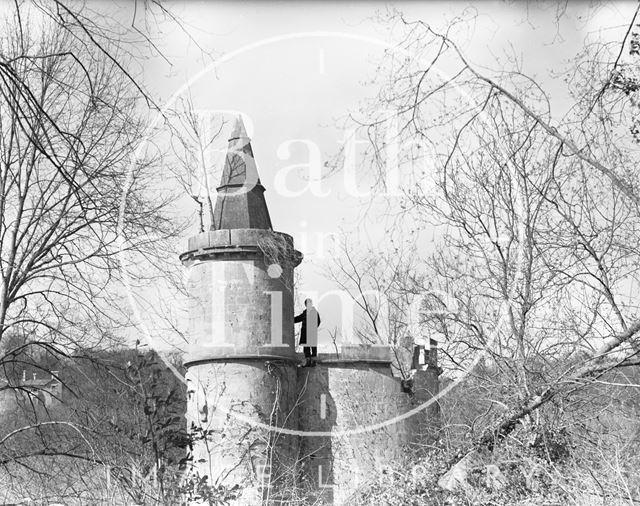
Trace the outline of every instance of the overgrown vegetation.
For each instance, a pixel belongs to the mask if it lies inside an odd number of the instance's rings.
[[[365,301],[376,329],[385,328],[381,320],[388,320],[387,342],[397,346],[396,335],[440,340],[444,375],[461,381],[443,400],[444,429],[434,448],[393,475],[393,482],[375,489],[392,503],[495,504],[632,504],[640,500],[640,483],[633,470],[638,467],[637,380],[640,305],[637,300],[640,203],[637,150],[638,96],[638,9],[614,42],[592,41],[562,70],[569,106],[558,113],[544,83],[524,74],[518,62],[507,57],[494,69],[475,65],[456,40],[475,19],[461,19],[442,29],[396,12],[385,20],[399,37],[401,54],[390,51],[380,68],[380,92],[355,118],[371,143],[369,162],[382,195],[387,176],[389,144],[407,146],[399,162],[408,182],[386,202],[387,236],[395,252],[366,251],[360,245],[346,244],[351,257],[337,277],[358,296],[381,287],[402,302],[389,311],[371,296]],[[423,464],[437,474],[415,483],[411,470]],[[434,237],[434,247],[425,255],[414,246],[426,233]],[[420,301],[419,325],[409,330],[411,301]]]
[[[15,388],[3,397],[1,473],[5,501],[30,500],[37,502],[64,501],[68,504],[94,503],[156,505],[178,504],[182,500],[180,481],[188,459],[189,438],[184,417],[186,400],[185,385],[177,379],[155,352],[126,349],[119,351],[75,356],[61,359],[40,353],[35,355],[25,353],[17,358],[24,370],[7,375]],[[55,371],[55,377],[63,386],[47,404],[42,402],[43,393],[52,390],[48,385],[33,385],[32,378],[49,379],[49,370]],[[22,375],[29,379],[23,382]]]

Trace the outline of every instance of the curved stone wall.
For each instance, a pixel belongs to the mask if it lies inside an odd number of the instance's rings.
[[[193,472],[201,476],[207,475],[211,484],[224,484],[228,489],[238,485],[243,493],[237,504],[260,504],[263,499],[276,500],[284,491],[291,490],[295,480],[295,465],[298,454],[298,438],[270,429],[284,427],[296,430],[298,421],[294,408],[297,394],[296,367],[287,361],[236,360],[229,362],[215,362],[192,365],[187,372],[188,394],[187,423],[193,438]]]
[[[300,369],[298,375],[300,394],[299,418],[301,430],[309,432],[324,432],[326,435],[309,435],[301,437],[300,454],[303,458],[301,482],[317,499],[336,504],[346,504],[357,488],[377,479],[385,466],[401,456],[414,437],[412,421],[407,420],[395,421],[398,415],[407,412],[411,407],[410,397],[401,390],[400,381],[392,376],[389,362],[359,360],[354,356],[348,359],[320,362],[317,367]],[[373,430],[365,430],[376,424],[392,421],[384,426]]]

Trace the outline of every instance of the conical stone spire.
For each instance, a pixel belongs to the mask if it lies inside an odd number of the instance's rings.
[[[243,123],[242,118],[238,116],[229,139],[228,149],[220,185],[217,189],[218,194],[214,211],[214,220],[211,230],[234,229],[261,229],[272,230],[272,226],[264,195],[264,188],[261,184],[249,138]]]

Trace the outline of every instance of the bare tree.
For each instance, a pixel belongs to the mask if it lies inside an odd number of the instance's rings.
[[[428,338],[421,334],[419,326],[411,326],[416,299],[423,284],[416,264],[410,260],[416,256],[412,250],[377,253],[371,248],[356,247],[343,236],[340,242],[340,253],[327,268],[327,276],[349,295],[354,302],[353,329],[345,329],[332,335],[333,343],[348,344],[346,332],[353,330],[354,343],[369,345],[388,344],[393,354],[392,367],[394,374],[404,379],[408,379],[414,343]]]
[[[637,339],[640,328],[638,305],[633,296],[638,280],[637,236],[640,222],[636,146],[637,74],[636,12],[623,39],[614,45],[595,44],[587,47],[574,63],[568,89],[575,103],[566,115],[558,119],[542,86],[513,67],[496,73],[474,67],[447,33],[439,33],[425,23],[407,21],[399,14],[392,20],[405,29],[400,46],[420,58],[388,56],[389,76],[376,100],[357,121],[372,142],[371,161],[380,182],[384,182],[391,121],[398,125],[395,141],[414,141],[399,163],[411,168],[428,156],[434,163],[435,190],[428,193],[419,177],[403,188],[403,200],[393,211],[439,230],[439,248],[424,261],[426,281],[455,297],[457,311],[438,311],[443,301],[428,295],[430,286],[422,286],[426,310],[421,322],[444,341],[445,369],[455,376],[468,374],[467,384],[477,383],[491,405],[474,425],[469,442],[462,445],[455,462],[472,463],[473,456],[490,452],[524,426],[537,425],[542,432],[554,405],[570,402],[581,388],[586,388],[614,369],[639,364]],[[564,417],[568,428],[583,436],[577,418]],[[436,71],[446,67],[448,75]]]
[[[96,469],[108,462],[93,439],[95,427],[69,420],[61,410],[40,409],[37,385],[29,388],[16,372],[25,367],[64,382],[72,395],[79,393],[49,364],[64,357],[99,359],[96,353],[129,339],[133,324],[123,296],[122,269],[126,269],[132,283],[143,282],[155,274],[152,267],[164,262],[164,245],[180,231],[184,223],[169,215],[167,206],[175,196],[156,175],[159,159],[148,151],[142,156],[134,156],[144,134],[145,98],[126,69],[128,57],[104,39],[95,38],[99,26],[59,2],[55,5],[57,20],[51,20],[52,11],[42,18],[18,5],[4,25],[0,45],[0,363],[6,379],[0,386],[3,401],[23,407],[22,425],[6,426],[0,439],[0,461],[8,473],[21,467],[25,484],[48,472],[46,456],[59,456],[58,465],[67,470],[69,479],[82,477],[84,472],[73,473],[69,460]]]
[[[199,208],[199,223],[201,232],[205,231],[205,223],[214,224],[214,205],[215,197],[212,192],[218,182],[224,158],[215,154],[225,154],[227,149],[227,142],[220,144],[221,139],[220,135],[227,123],[222,115],[203,115],[194,109],[193,103],[190,99],[182,102],[178,108],[172,112],[177,124],[172,130],[171,142],[173,154],[178,162],[173,171],[175,177],[182,189],[195,201]],[[205,208],[207,220],[205,220]]]

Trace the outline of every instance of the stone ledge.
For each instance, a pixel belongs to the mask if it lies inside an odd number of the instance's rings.
[[[185,252],[179,256],[180,261],[184,263],[195,260],[203,260],[232,258],[237,259],[261,258],[263,252],[256,246],[245,246],[241,247],[233,246],[222,246],[224,247],[204,248],[192,251]]]
[[[379,364],[387,366],[391,364],[390,360],[379,359],[369,358],[336,358],[335,355],[329,358],[324,357],[321,355],[319,355],[316,360],[318,365],[324,365],[357,364]]]
[[[294,266],[298,266],[304,256],[293,248],[293,238],[285,233],[261,229],[233,229],[229,230],[213,230],[201,233],[188,239],[188,250],[179,256],[182,262],[198,259],[205,260],[227,255],[263,255],[260,246],[260,241],[272,238],[278,238],[275,240],[284,240],[293,251],[294,261]]]
[[[261,347],[255,350],[240,349],[236,350],[231,346],[210,347],[195,351],[189,352],[184,356],[184,364],[187,366],[191,364],[197,363],[246,360],[276,360],[299,361],[292,349],[287,346],[278,347],[268,346]]]
[[[297,365],[300,361],[297,357],[287,357],[278,355],[258,354],[235,354],[235,355],[211,357],[205,358],[185,357],[184,366],[188,368],[190,367],[212,363],[227,362],[229,363],[253,361],[260,362],[290,362]]]
[[[318,360],[329,363],[338,362],[362,362],[385,363],[391,363],[391,350],[389,346],[348,345],[343,345],[339,347],[337,352],[327,352],[319,353]]]

